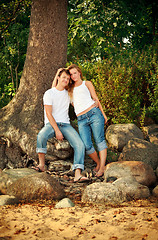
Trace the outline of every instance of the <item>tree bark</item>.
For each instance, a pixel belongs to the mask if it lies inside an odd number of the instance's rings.
[[[15,145],[20,147],[23,152],[32,157],[36,156],[36,140],[37,134],[43,125],[43,95],[46,90],[51,87],[51,84],[56,72],[59,67],[64,67],[67,59],[67,0],[33,0],[30,21],[30,31],[29,35],[26,59],[18,91],[16,95],[7,106],[0,110],[0,117],[1,121],[0,126],[0,136],[7,139]]]

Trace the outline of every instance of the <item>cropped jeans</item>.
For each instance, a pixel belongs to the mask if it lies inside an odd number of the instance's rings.
[[[71,146],[74,150],[74,160],[72,168],[74,170],[78,168],[82,170],[84,170],[84,161],[85,151],[85,147],[79,135],[76,131],[70,124],[64,123],[57,123],[57,124],[65,139],[67,139]],[[37,136],[37,145],[36,152],[39,153],[47,153],[47,143],[48,139],[55,137],[55,132],[53,128],[50,123],[47,123],[40,131]]]
[[[91,110],[84,114],[77,117],[78,123],[79,134],[80,134],[82,140],[85,145],[86,150],[86,154],[90,155],[91,154],[95,152],[95,149],[93,145],[92,138],[92,132],[93,134],[94,140],[96,144],[97,148],[99,152],[107,148],[107,145],[105,139],[104,126],[105,120],[103,115],[99,108],[94,107]]]

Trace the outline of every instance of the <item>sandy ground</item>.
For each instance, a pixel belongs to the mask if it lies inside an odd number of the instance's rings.
[[[21,204],[17,206],[0,206],[0,239],[6,240],[11,239],[20,239],[35,240],[39,239],[50,240],[58,240],[62,239],[71,240],[87,240],[91,239],[104,240],[158,240],[158,199],[150,199],[144,200],[134,201],[117,206],[94,206],[86,204],[76,203],[75,207],[62,209],[54,209],[54,203],[49,202],[43,203]]]

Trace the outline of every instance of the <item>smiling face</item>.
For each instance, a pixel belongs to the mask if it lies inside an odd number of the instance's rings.
[[[74,82],[78,82],[76,81],[81,80],[81,75],[79,71],[75,68],[73,68],[69,70],[71,77],[71,78]]]
[[[59,77],[58,75],[58,85],[64,88],[67,86],[68,86],[70,79],[70,75],[69,75],[65,72],[63,71]]]

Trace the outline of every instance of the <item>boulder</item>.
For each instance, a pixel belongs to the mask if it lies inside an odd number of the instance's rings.
[[[27,176],[18,179],[8,186],[7,190],[7,194],[15,196],[16,198],[20,200],[24,200],[25,202],[29,202],[33,200],[40,199],[47,199],[45,200],[53,199],[55,200],[62,199],[65,195],[64,189],[62,185],[54,178],[48,174],[44,172],[42,173],[34,174]]]
[[[19,201],[16,197],[7,195],[0,195],[0,206],[8,205],[12,205],[20,203],[19,202]]]
[[[35,170],[27,168],[21,168],[17,169],[6,169],[2,171],[1,169],[0,174],[0,193],[2,194],[6,194],[8,186],[10,185],[18,179],[27,176],[34,174],[34,175],[39,173],[35,171]]]
[[[106,139],[110,148],[115,149],[119,151],[122,151],[123,147],[128,143],[128,141],[134,138],[144,139],[144,137],[142,131],[134,124],[113,124],[108,127],[106,131]]]
[[[112,183],[101,182],[99,183],[94,183],[87,186],[83,193],[82,197],[82,201],[85,202],[89,202],[95,204],[97,203],[102,204],[107,204],[105,203],[112,204],[118,204],[127,201],[139,199],[147,198],[151,195],[150,194],[149,188],[145,186],[140,184],[136,181],[134,177],[128,176],[130,177],[121,178],[117,180]]]
[[[143,127],[143,130],[145,133],[150,142],[155,144],[158,145],[158,125],[157,124],[153,124],[148,126]]]
[[[157,168],[158,164],[158,146],[154,144],[144,140],[136,138],[135,138],[131,140],[130,140],[126,146],[124,147],[122,152],[120,155],[118,160],[121,161],[141,161],[151,166],[154,170]]]
[[[66,140],[61,141],[54,138],[52,138],[48,140],[47,146],[47,150],[46,159],[49,159],[47,160],[51,161],[59,159],[63,159],[63,160],[68,158],[72,155],[73,151],[68,141]]]
[[[139,161],[118,161],[120,162],[115,162],[107,164],[104,173],[104,177],[106,182],[111,182],[120,178],[126,177],[133,176],[137,182],[144,185],[149,187],[150,186],[154,185],[156,182],[156,177],[154,171],[151,166]]]
[[[153,190],[152,192],[153,196],[157,197],[158,199],[158,184]]]
[[[16,196],[18,199],[23,200],[27,200],[27,201],[35,199],[60,199],[64,197],[65,193],[63,188],[58,181],[51,176],[44,172],[45,173],[40,173],[32,169],[27,168],[24,168],[20,169],[10,169],[4,170],[0,172],[0,190],[1,194],[6,194]]]
[[[135,178],[131,176],[127,176],[127,177],[120,178],[112,183],[115,186],[126,195],[126,199],[127,201],[140,199],[144,199],[149,197],[150,195],[150,191],[148,187],[141,184],[137,182]]]
[[[95,183],[88,185],[85,189],[82,196],[82,202],[95,204],[96,203],[103,204],[107,203],[116,204],[126,201],[125,195],[117,188],[118,187],[111,184],[113,183],[99,182],[95,182]]]
[[[50,172],[54,171],[58,171],[56,172],[61,171],[66,171],[71,169],[72,165],[72,163],[68,161],[60,160],[56,160],[58,161],[54,161],[50,162],[49,167],[48,165],[48,169]]]

